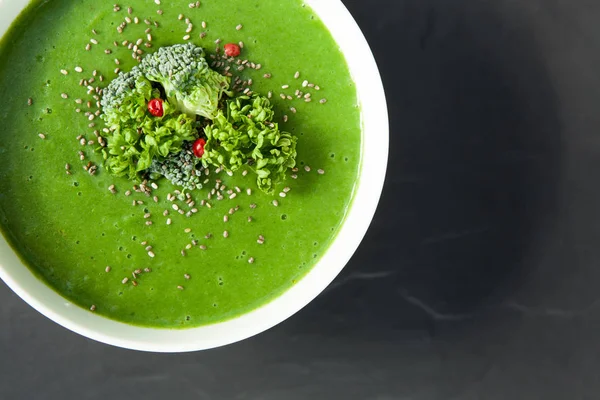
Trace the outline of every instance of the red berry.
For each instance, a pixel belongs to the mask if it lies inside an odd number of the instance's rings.
[[[194,142],[193,147],[193,151],[195,156],[199,158],[203,157],[204,151],[204,147],[206,143],[205,139],[201,138],[199,138]]]
[[[164,115],[163,102],[161,99],[152,99],[148,104],[148,109],[150,113],[154,116],[158,117],[162,117]]]
[[[240,47],[236,44],[233,43],[229,43],[224,45],[224,52],[226,56],[231,57],[235,57],[239,56],[241,51]]]

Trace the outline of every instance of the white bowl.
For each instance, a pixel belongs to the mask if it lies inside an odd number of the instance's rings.
[[[373,217],[382,189],[386,170],[388,151],[388,117],[383,86],[374,58],[362,33],[350,14],[340,0],[305,0],[328,28],[345,55],[357,88],[362,110],[363,140],[361,172],[353,204],[337,237],[321,259],[303,279],[279,297],[260,308],[229,321],[206,326],[181,330],[157,329],[132,326],[105,318],[78,307],[55,292],[34,276],[0,235],[0,278],[19,296],[42,314],[59,324],[86,337],[109,344],[130,349],[159,352],[180,352],[207,349],[225,345],[245,339],[268,329],[288,318],[305,306],[327,287],[347,263],[363,238]],[[0,0],[0,37],[6,32],[12,22],[26,6],[30,0]]]

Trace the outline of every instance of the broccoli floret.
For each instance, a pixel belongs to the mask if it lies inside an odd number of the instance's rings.
[[[170,102],[176,106],[178,110],[191,116],[199,115],[212,120],[216,117],[220,98],[225,93],[229,94],[230,79],[211,69],[206,61],[203,49],[189,43],[163,47],[156,52],[145,57],[140,64],[140,68],[148,80],[159,83],[163,86],[166,95]]]
[[[154,159],[150,167],[150,178],[155,179],[162,175],[174,185],[182,187],[189,190],[199,189],[203,187],[200,181],[202,166],[198,159],[194,154],[192,150],[192,142],[185,142],[181,152],[172,155],[164,160],[161,161]]]
[[[103,114],[102,118],[106,121],[109,127],[114,127],[125,121],[142,116],[136,114],[142,114],[147,101],[153,97],[159,97],[159,91],[153,91],[151,82],[145,78],[142,72],[136,66],[129,72],[119,74],[103,91],[101,103]],[[137,115],[131,115],[132,112]]]

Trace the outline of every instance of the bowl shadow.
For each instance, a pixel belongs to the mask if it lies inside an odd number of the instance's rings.
[[[378,210],[363,243],[343,272],[320,297],[285,325],[294,330],[328,332],[365,332],[380,335],[393,334],[398,330],[431,329],[433,323],[471,320],[505,299],[520,285],[527,274],[527,252],[548,215],[555,213],[555,203],[560,167],[561,130],[553,88],[542,60],[538,58],[534,37],[525,27],[525,22],[514,18],[508,22],[489,2],[444,4],[431,8],[404,3],[404,14],[386,15],[372,9],[367,15],[358,0],[345,2],[363,29],[377,59],[386,90],[390,120],[390,155],[387,177]]]

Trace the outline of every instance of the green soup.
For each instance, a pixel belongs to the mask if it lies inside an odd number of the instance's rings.
[[[34,273],[57,292],[77,304],[109,318],[136,325],[171,328],[199,326],[231,319],[273,300],[300,280],[327,250],[345,217],[359,172],[361,139],[360,114],[355,87],[342,54],[323,23],[301,1],[227,0],[204,0],[198,8],[189,6],[189,0],[165,1],[159,6],[153,1],[131,0],[115,12],[111,3],[94,0],[67,1],[51,0],[32,2],[0,42],[0,95],[3,100],[0,110],[0,220],[4,236]],[[298,167],[272,197],[257,190],[255,177],[240,170],[232,175],[211,171],[204,188],[190,192],[191,200],[166,200],[177,189],[162,179],[150,197],[132,190],[133,183],[124,178],[116,178],[103,171],[101,155],[95,151],[95,130],[102,130],[102,120],[95,118],[96,100],[84,85],[104,87],[116,76],[115,68],[127,71],[137,64],[125,40],[138,44],[147,53],[164,46],[188,41],[204,47],[210,55],[225,43],[244,43],[240,59],[255,68],[232,68],[233,77],[252,78],[252,91],[266,95],[270,91],[281,128],[298,136]],[[220,200],[210,194],[218,179],[232,192]],[[99,166],[94,175],[83,169],[89,165]],[[131,20],[120,34],[116,29],[127,19]],[[144,46],[151,34],[151,47]],[[116,193],[107,190],[114,184]]]

